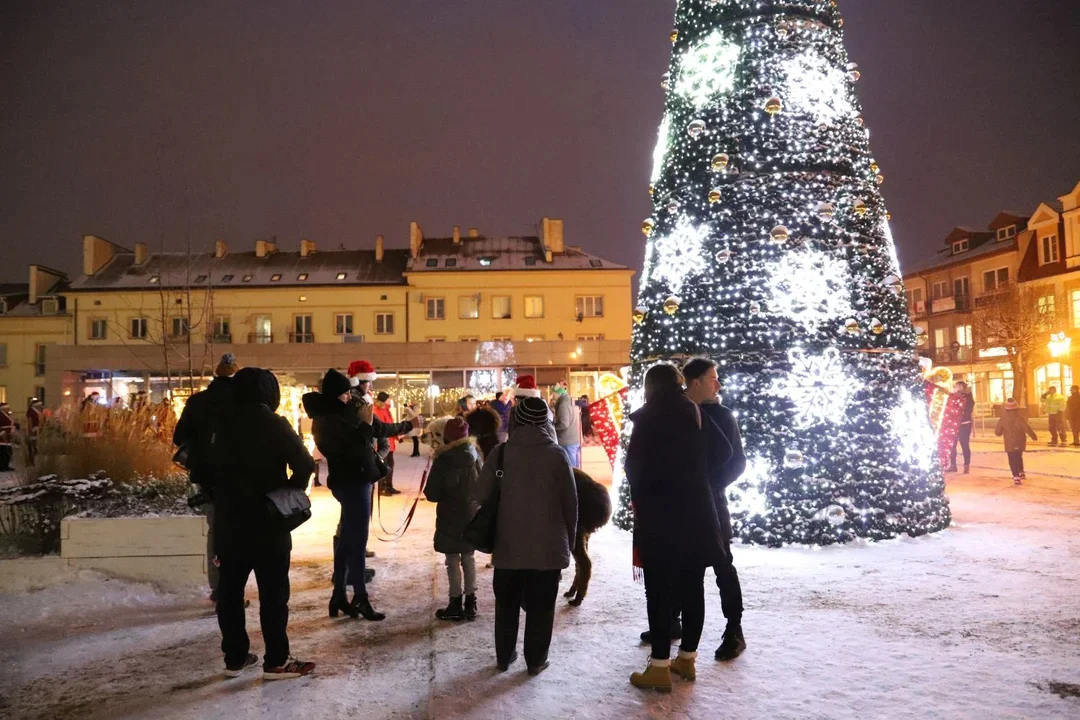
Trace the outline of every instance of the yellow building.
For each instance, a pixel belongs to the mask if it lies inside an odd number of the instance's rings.
[[[83,275],[65,293],[73,331],[71,340],[59,347],[48,374],[51,397],[78,398],[95,389],[108,399],[146,392],[156,401],[167,388],[201,385],[223,352],[233,352],[241,365],[267,367],[303,386],[314,386],[327,367],[342,368],[361,357],[371,360],[382,372],[381,387],[409,387],[413,393],[467,387],[482,395],[509,384],[517,374],[534,373],[543,385],[568,379],[579,393],[593,394],[597,376],[629,362],[632,271],[564,244],[562,221],[545,218],[537,237],[488,238],[473,230],[463,237],[456,227],[451,238],[425,239],[418,224],[411,223],[409,249],[387,249],[381,235],[370,250],[325,250],[305,238],[296,252],[280,249],[274,240],[259,240],[241,252],[219,240],[210,253],[151,253],[139,242],[132,251],[95,236],[83,237]]]
[[[28,283],[0,285],[0,401],[8,402],[16,415],[24,414],[31,399],[36,398],[48,403],[56,400],[46,391],[46,375],[55,346],[68,342],[70,338],[70,317],[65,310],[65,299],[61,293],[67,281],[63,273],[41,266],[30,266]]]

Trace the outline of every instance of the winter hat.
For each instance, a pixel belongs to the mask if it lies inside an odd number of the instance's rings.
[[[443,436],[444,442],[448,444],[469,436],[469,425],[462,417],[453,417],[446,422],[443,431]]]
[[[321,384],[322,394],[333,397],[339,396],[350,391],[351,387],[350,380],[336,369],[330,368],[325,374]]]
[[[1019,409],[1019,404],[1013,398],[1009,398],[1006,402],[1004,406],[1006,410],[1015,410]]]
[[[524,375],[519,377],[517,382],[513,389],[513,394],[517,397],[526,397],[539,399],[541,395],[536,383],[535,377],[531,375]]]
[[[239,370],[236,360],[235,355],[231,353],[224,353],[215,370],[215,377],[232,377]]]
[[[538,426],[543,425],[549,421],[548,404],[538,397],[527,396],[515,405],[513,412],[514,421],[519,425],[531,425]]]
[[[355,387],[361,381],[374,382],[377,378],[377,374],[373,365],[368,360],[358,360],[350,363],[347,374],[352,380],[352,385]]]

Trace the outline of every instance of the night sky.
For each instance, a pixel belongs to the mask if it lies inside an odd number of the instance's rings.
[[[639,269],[645,246],[639,224],[651,212],[646,190],[663,98],[660,80],[668,65],[674,0],[329,0],[322,2],[7,0],[0,5],[0,280],[22,280],[31,261],[78,272],[81,234],[95,233],[126,246],[144,240],[154,249],[210,248],[217,236],[246,251],[256,238],[276,235],[282,249],[295,249],[303,236],[329,247],[370,247],[379,233],[393,246],[407,246],[409,220],[418,220],[428,236],[449,236],[452,225],[475,226],[488,235],[533,234],[542,215],[565,218],[568,242]],[[931,254],[955,225],[984,225],[1001,209],[1030,210],[1069,191],[1080,179],[1080,4],[1075,0],[840,0],[849,52],[864,74],[858,86],[903,261]]]

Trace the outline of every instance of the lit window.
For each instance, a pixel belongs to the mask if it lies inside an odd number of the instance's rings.
[[[576,299],[576,315],[581,318],[590,317],[603,317],[603,296],[578,296]]]
[[[492,319],[511,319],[512,315],[512,300],[510,296],[492,296]]]
[[[525,310],[525,318],[544,318],[544,296],[527,296],[524,298]]]
[[[588,335],[578,335],[577,338],[578,341],[598,341],[603,340],[603,334],[590,334]]]
[[[479,264],[484,267],[488,267],[492,265],[494,258],[486,256],[479,258]]]
[[[343,272],[341,272],[337,274],[336,279],[339,280],[345,280],[347,277],[347,273]]]
[[[148,282],[151,284],[155,284],[159,283],[159,276],[155,275],[150,277]]]
[[[525,338],[526,342],[531,343],[536,342],[540,342],[544,341],[544,335],[527,335]]]
[[[1043,237],[1040,242],[1040,265],[1044,265],[1057,262],[1059,258],[1059,248],[1057,234]]]
[[[479,316],[479,299],[475,296],[461,296],[459,299],[459,319],[477,319]]]
[[[437,298],[427,298],[425,302],[426,304],[426,319],[431,320],[445,320],[445,302],[444,298],[439,297]]]
[[[460,342],[479,342],[479,338],[475,336],[461,336],[459,339]]]
[[[247,283],[252,281],[253,277],[251,274],[247,274],[243,276],[242,281],[243,282]]]
[[[1071,301],[1073,318],[1073,328],[1080,328],[1080,290],[1073,290],[1070,297]]]
[[[302,295],[300,296],[299,297],[299,302],[306,302],[307,300],[307,296],[303,295]]]
[[[306,281],[308,278],[308,273],[300,273],[297,278],[298,281]]]
[[[270,278],[272,282],[276,282],[281,280],[282,276],[281,274],[273,274]]]
[[[438,343],[445,342],[445,337],[427,337],[425,341],[432,343]]]

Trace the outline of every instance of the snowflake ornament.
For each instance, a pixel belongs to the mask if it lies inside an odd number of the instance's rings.
[[[771,311],[796,321],[811,332],[824,323],[852,313],[849,288],[850,280],[847,265],[842,261],[820,250],[788,253],[772,267],[768,281],[773,301],[769,305]]]
[[[699,275],[709,268],[704,244],[712,229],[706,224],[695,226],[687,217],[680,217],[672,233],[653,241],[650,260],[650,280],[657,279],[662,280],[675,295],[679,295],[688,277]]]
[[[700,43],[686,51],[680,60],[680,71],[676,92],[699,109],[708,106],[716,96],[728,93],[734,88],[735,72],[739,62],[741,50],[738,45],[727,40],[722,32],[717,30]]]
[[[856,115],[849,86],[849,78],[845,70],[835,67],[824,57],[812,51],[804,51],[783,62],[781,68],[784,87],[783,97],[788,108],[795,112],[811,115],[817,124],[831,124],[842,117]]]
[[[836,425],[842,424],[853,391],[852,386],[853,380],[846,374],[838,349],[828,348],[820,355],[811,355],[800,349],[794,349],[789,352],[792,371],[772,383],[771,392],[786,398],[795,405],[794,427],[804,430],[820,424],[828,423]]]

